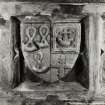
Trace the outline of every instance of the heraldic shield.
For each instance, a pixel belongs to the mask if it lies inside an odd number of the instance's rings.
[[[38,76],[42,79],[49,82],[54,82],[59,80],[66,76],[72,69],[78,57],[80,51],[81,33],[81,25],[80,23],[63,20],[59,21],[54,21],[52,22],[49,18],[45,16],[38,15],[36,16],[31,16],[29,19],[28,17],[24,19],[24,20],[21,24],[21,49],[24,57],[25,67],[32,71],[33,74]]]

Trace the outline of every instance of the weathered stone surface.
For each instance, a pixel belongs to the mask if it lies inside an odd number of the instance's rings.
[[[5,3],[2,2],[0,5],[1,5],[0,10],[1,18],[3,23],[1,23],[0,30],[1,28],[0,34],[1,32],[0,37],[1,41],[0,42],[0,55],[1,61],[4,63],[1,63],[5,69],[3,72],[5,72],[4,74],[6,79],[10,82],[13,77],[14,71],[11,70],[10,57],[11,57],[11,48],[10,50],[11,43],[9,42],[11,42],[10,38],[11,40],[11,35],[12,31],[15,31],[11,29],[10,29],[12,24],[10,20],[11,16],[23,15],[27,15],[31,13],[33,13],[33,14],[37,12],[39,12],[44,15],[50,15],[50,17],[53,13],[53,15],[57,15],[60,11],[62,15],[63,14],[69,14],[78,15],[82,14],[87,7],[87,9],[87,11],[89,7],[88,6],[90,5],[84,7],[84,5],[60,5],[56,4],[40,3],[32,3],[34,2],[26,3],[19,3],[15,2]],[[17,41],[14,45],[16,47],[17,45]],[[2,66],[0,67],[1,69],[1,73],[2,71]],[[96,8],[95,5],[94,8]],[[55,12],[57,11],[58,9],[58,12]],[[4,21],[2,20],[5,20],[5,23]],[[15,51],[14,54],[16,53]],[[70,8],[70,12],[69,10]],[[55,9],[56,11],[54,11]],[[14,28],[13,26],[12,28]],[[16,38],[18,38],[17,36]]]
[[[105,0],[43,0],[45,1],[41,0],[0,0],[0,2],[4,1],[5,2],[17,2],[15,1],[22,2],[47,2],[60,3],[105,3]]]
[[[1,86],[6,87],[8,88],[11,83],[12,78],[13,80],[14,71],[11,70],[11,48],[10,50],[11,42],[11,34],[13,30],[11,30],[11,16],[27,15],[34,14],[40,12],[42,15],[55,16],[59,13],[59,15],[60,15],[64,14],[64,18],[65,17],[69,16],[66,14],[70,14],[69,17],[72,17],[72,15],[76,15],[77,16],[82,14],[86,15],[87,13],[90,17],[91,14],[90,20],[87,20],[85,21],[87,22],[85,25],[86,29],[86,33],[84,31],[84,34],[86,34],[86,50],[88,50],[88,55],[85,55],[85,57],[90,57],[89,61],[89,64],[87,64],[88,62],[84,62],[88,60],[86,59],[82,59],[84,64],[79,64],[85,66],[85,70],[83,72],[81,69],[81,71],[76,78],[78,79],[79,77],[79,82],[86,87],[89,87],[85,85],[90,84],[89,89],[89,91],[94,91],[96,88],[99,89],[101,85],[99,83],[99,79],[102,74],[99,75],[99,73],[101,73],[99,69],[100,64],[98,64],[97,57],[97,50],[98,52],[98,60],[100,60],[99,56],[100,50],[100,46],[96,40],[96,34],[98,38],[100,33],[97,31],[97,29],[96,25],[97,21],[94,17],[98,14],[101,16],[102,13],[105,12],[105,4],[89,4],[85,2],[105,2],[105,0],[79,0],[81,1],[75,0],[65,0],[67,1],[62,0],[58,0],[48,1],[49,0],[41,1],[44,3],[36,3],[37,1],[33,0],[25,0],[28,2],[22,2],[20,0],[14,0],[15,2],[10,2],[6,3],[7,2],[1,2],[0,5],[0,78]],[[72,4],[68,5],[70,4],[59,4],[61,5],[51,3],[50,5],[48,2],[68,2]],[[92,71],[87,71],[88,67]],[[18,72],[17,70],[15,73],[15,75],[17,76],[19,75],[16,75]],[[13,105],[15,105],[16,101],[14,101]],[[60,105],[64,104],[65,103],[60,103]],[[14,80],[16,84],[16,78]],[[93,54],[93,49],[95,49],[94,52]],[[90,82],[86,80],[89,80],[90,77]],[[89,73],[90,75],[88,76],[87,74]],[[8,1],[12,1],[13,0],[8,0]],[[21,2],[17,2],[15,1],[19,1]],[[98,79],[97,81],[97,77],[98,75]],[[98,26],[100,23],[99,21]],[[46,104],[45,100],[44,103]],[[15,59],[18,60],[18,59],[19,58]],[[68,78],[70,78],[69,75]],[[100,89],[99,92],[101,92]],[[6,103],[3,104],[6,105]],[[77,4],[80,3],[82,4]],[[89,38],[88,36],[89,34]]]

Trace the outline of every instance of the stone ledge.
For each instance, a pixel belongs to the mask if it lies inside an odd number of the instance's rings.
[[[19,2],[17,1],[22,2],[46,2],[59,3],[105,3],[105,0],[43,0],[45,1],[41,0],[0,0],[0,2],[17,2],[15,1]]]
[[[102,100],[97,100],[99,99],[93,100],[89,100],[91,101],[87,100],[81,101],[77,100],[79,101],[73,100],[60,100],[59,97],[58,97],[55,95],[49,95],[44,99],[32,99],[24,97],[21,93],[17,92],[7,91],[1,90],[0,93],[0,105],[105,105],[105,103],[104,99]]]

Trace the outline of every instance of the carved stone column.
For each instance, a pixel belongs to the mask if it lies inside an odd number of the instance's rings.
[[[96,17],[96,27],[97,25],[95,33],[96,32],[95,34],[96,36],[96,43],[97,47],[96,45],[97,49],[96,47],[97,51],[97,63],[96,61],[97,65],[96,68],[97,66],[96,76],[97,76],[96,80],[96,91],[95,89],[96,93],[95,91],[96,94],[100,94],[102,90],[100,89],[102,89],[101,84],[102,79],[101,81],[102,77],[101,79],[102,72],[101,63],[101,50],[102,46],[103,34],[103,21],[101,15],[102,14],[98,14],[97,12]]]
[[[101,51],[102,35],[102,19],[100,14],[96,13],[91,15],[90,14],[89,21],[90,19],[89,24],[90,24],[89,29],[89,69],[90,73],[89,71],[90,81],[90,93],[92,90],[96,96],[100,94],[101,92],[101,74],[100,76],[101,70],[101,64],[100,66],[101,62],[101,59],[100,54],[101,56]]]

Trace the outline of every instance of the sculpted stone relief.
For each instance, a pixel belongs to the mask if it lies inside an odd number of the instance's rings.
[[[79,52],[79,47],[78,46],[80,42],[80,24],[76,23],[55,23],[53,29],[54,27],[53,34],[54,35],[53,39],[54,37],[53,41],[54,39],[53,43],[54,51],[60,51],[62,49],[64,51],[70,51]]]
[[[49,26],[46,24],[36,24],[38,25],[33,24],[31,25],[30,23],[28,27],[26,27],[25,32],[25,34],[23,38],[24,48],[24,50],[29,51],[33,51],[38,49],[39,48],[48,47],[49,45],[49,38],[48,40],[49,36]]]
[[[53,43],[52,41],[53,46],[51,50],[51,66],[53,67],[57,67],[58,69],[58,78],[61,78],[68,74],[68,71],[69,73],[72,69],[78,56],[80,49],[81,33],[80,35],[81,29],[81,27],[79,23],[62,22],[57,22],[59,23],[54,23],[53,28]]]
[[[79,53],[81,37],[80,32],[81,32],[81,28],[79,23],[69,23],[71,22],[65,23],[54,23],[52,28],[51,22],[50,24],[49,20],[48,22],[42,21],[44,22],[31,21],[33,22],[27,23],[22,23],[21,32],[21,43],[23,55],[25,59],[25,66],[31,70],[34,74],[38,73],[37,75],[46,81],[54,82],[64,77],[72,68],[77,58]],[[53,29],[53,33],[52,31]]]
[[[36,71],[37,72],[42,72],[46,70],[47,68],[48,70],[49,65],[49,61],[45,61],[44,55],[45,56],[47,55],[43,53],[47,52],[47,54],[49,49],[47,48],[50,46],[49,43],[49,38],[48,40],[49,32],[49,25],[47,24],[24,24],[24,27],[22,39],[22,49],[26,62],[27,66],[32,70]],[[44,48],[45,48],[44,50],[40,50]],[[46,65],[48,66],[43,66]]]

